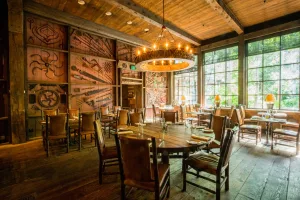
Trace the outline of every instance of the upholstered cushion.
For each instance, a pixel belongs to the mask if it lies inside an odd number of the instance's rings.
[[[125,181],[124,180],[125,185],[126,185],[143,189],[154,192],[155,190],[155,183],[153,178],[153,181],[146,182],[142,182],[129,179],[128,178],[127,180],[125,176]],[[169,171],[169,165],[167,164],[158,164],[158,171],[159,185],[161,188],[164,179],[165,179]],[[151,169],[152,177],[154,177],[154,168],[152,163],[151,165]],[[132,172],[134,173],[134,169]]]
[[[105,147],[103,150],[103,159],[109,159],[116,158],[118,157],[117,153],[117,149],[116,146],[111,146],[113,147]]]
[[[280,134],[290,136],[297,136],[298,132],[290,130],[280,129],[275,129],[273,132],[276,134]]]
[[[261,129],[261,126],[248,124],[245,124],[239,127],[242,129],[254,129],[258,130]]]
[[[293,122],[287,122],[286,124],[282,124],[282,127],[286,127],[295,128],[299,128],[299,123]]]
[[[212,174],[216,174],[219,158],[219,157],[213,154],[209,154],[204,152],[200,152],[193,155],[192,155],[184,161],[187,164],[193,168],[197,170],[198,169]]]
[[[101,121],[101,123],[109,123],[115,121],[114,119],[110,118],[103,118],[99,121]]]

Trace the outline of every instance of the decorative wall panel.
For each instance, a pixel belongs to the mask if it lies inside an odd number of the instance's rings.
[[[134,62],[135,59],[136,47],[135,47],[131,45],[119,42],[117,42],[117,48],[118,60],[126,61],[130,62]]]
[[[115,80],[114,79],[115,75],[115,71],[114,62],[104,60],[98,57],[85,55],[79,55],[72,53],[70,57],[70,67],[71,65],[70,72],[71,80],[72,84],[102,84],[111,85],[115,84]]]
[[[37,48],[29,47],[27,49],[27,67],[28,81],[32,81],[55,82],[63,82],[63,83],[67,82],[67,54],[65,53],[54,51],[41,49]]]
[[[109,86],[105,86],[81,85],[72,85],[71,88],[71,107],[77,109],[81,108],[82,112],[93,111],[101,107],[102,106],[108,106],[112,107],[114,104],[115,95],[114,92],[113,87]]]
[[[31,116],[41,116],[41,110],[44,109],[58,109],[62,112],[66,112],[67,106],[67,89],[68,89],[67,85],[45,84],[29,84],[28,93],[29,104],[28,105],[28,115]]]
[[[29,44],[46,47],[50,48],[61,49],[67,49],[67,31],[66,27],[46,21],[46,20],[42,19],[29,15],[26,18],[26,40],[27,44]]]
[[[76,52],[84,54],[92,55],[106,58],[110,58],[113,59],[114,57],[114,51],[115,47],[114,45],[114,41],[110,39],[104,38],[87,33],[80,30],[73,29],[71,30],[70,39],[70,48],[72,52]]]
[[[166,103],[167,101],[167,89],[165,88],[146,88],[145,93],[146,91],[146,96],[145,94],[146,100],[146,107],[150,107],[153,105],[151,104],[159,105],[161,103]]]
[[[145,97],[146,107],[151,107],[152,104],[158,105],[161,103],[166,103],[167,101],[167,73],[165,72],[158,73],[152,72],[146,72],[145,79],[145,88],[146,86],[145,93],[146,93]]]
[[[167,73],[165,72],[155,73],[157,72],[146,72],[146,74],[145,87],[152,88],[166,88],[167,86]]]

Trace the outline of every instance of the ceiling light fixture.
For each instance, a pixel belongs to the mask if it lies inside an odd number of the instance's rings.
[[[146,28],[145,27],[144,32],[148,33],[146,32],[149,32],[149,28]]]
[[[85,1],[83,0],[78,0],[78,4],[83,5],[85,4]]]
[[[130,25],[134,22],[131,21],[127,21],[127,24]]]
[[[143,50],[137,49],[137,55],[135,58],[136,70],[142,71],[163,72],[180,71],[194,66],[195,63],[193,53],[193,52],[187,44],[185,47],[179,43],[178,46],[175,46],[175,41],[172,35],[168,30],[165,25],[164,14],[164,0],[163,1],[163,22],[162,26],[161,31],[151,49],[152,50],[147,50],[144,46]]]
[[[105,15],[110,16],[113,14],[110,12],[106,12]]]

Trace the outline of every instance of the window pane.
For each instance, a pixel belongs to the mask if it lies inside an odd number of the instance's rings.
[[[210,74],[212,75],[205,75],[205,84],[214,84],[214,74]]]
[[[295,80],[282,80],[281,83],[281,94],[299,94],[299,78],[297,81],[297,79]]]
[[[215,79],[216,84],[225,83],[225,73],[217,73],[216,75],[215,73],[215,77],[216,81]]]
[[[279,94],[279,81],[265,81],[264,83],[263,81],[263,86],[264,94],[270,94],[268,93],[275,94]]]
[[[208,106],[213,106],[214,104],[214,96],[205,96],[205,105]]]
[[[294,49],[286,50],[282,51],[281,57],[282,55],[282,64],[297,63],[299,63],[300,61],[299,62],[300,57],[299,52],[299,48]]]
[[[211,64],[213,61],[213,52],[208,52],[210,53],[205,53],[205,57],[204,55],[205,59],[205,64]]]
[[[295,79],[299,78],[299,67],[300,65],[298,64],[294,64],[290,65],[282,65],[281,68],[281,75],[283,79]]]
[[[226,71],[231,71],[238,70],[238,60],[229,60],[231,61],[227,61]]]
[[[235,72],[227,72],[226,82],[229,83],[238,83],[238,71],[233,71]]]
[[[256,55],[254,56],[249,56],[248,59],[248,68],[253,68],[262,67],[262,55]]]
[[[226,94],[229,95],[238,95],[238,85],[236,84],[228,84],[227,87]]]
[[[248,94],[250,95],[254,95],[261,94],[262,92],[262,82],[249,82],[248,85]]]
[[[205,74],[215,73],[214,72],[214,64],[209,64],[211,65],[205,65],[204,69],[205,67]]]
[[[271,52],[280,50],[280,37],[274,37],[266,39],[263,42],[263,47],[264,45],[263,50],[265,52]]]
[[[252,42],[248,44],[248,55],[261,54],[263,50],[263,48],[262,41],[255,41],[257,42]]]
[[[206,85],[205,88],[205,95],[214,95],[214,85]]]
[[[220,62],[222,63],[216,63],[215,66],[215,73],[221,72],[225,72],[225,62]]]
[[[219,84],[221,85],[216,85],[215,88],[215,94],[220,94],[221,96],[225,96],[225,84]]]
[[[288,34],[282,36],[281,39],[282,49],[287,49],[291,48],[298,47],[300,46],[300,32],[297,32]]]
[[[213,60],[216,64],[216,62],[220,62],[225,61],[225,58],[226,54],[225,49],[220,49],[222,50],[218,50],[214,52],[214,56]]]
[[[229,107],[233,105],[238,105],[238,96],[226,96],[226,106]]]
[[[279,52],[275,52],[264,54],[264,66],[268,66],[279,65],[280,63],[280,52],[278,51]]]
[[[262,97],[261,95],[251,96],[249,94],[248,99],[248,107],[251,108],[262,108],[262,104],[263,100],[262,102]]]
[[[262,68],[256,68],[252,69],[249,69],[248,72],[248,81],[262,81]]]
[[[264,70],[264,79],[265,81],[270,80],[276,80],[280,79],[280,66],[276,66],[274,67],[265,67]]]
[[[299,96],[297,95],[281,95],[281,108],[284,109],[298,110],[299,106]]]

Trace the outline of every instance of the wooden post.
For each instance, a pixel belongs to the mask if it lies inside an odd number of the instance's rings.
[[[203,52],[201,51],[201,47],[198,47],[198,71],[197,69],[198,75],[198,80],[197,78],[198,82],[197,84],[198,94],[198,103],[201,103],[199,104],[204,105],[204,98],[205,100],[203,89],[204,88],[203,85],[204,81],[203,77],[204,79],[203,72]]]
[[[165,103],[170,104],[171,104],[174,99],[173,91],[174,91],[173,83],[174,77],[173,72],[167,72],[167,102]]]
[[[10,98],[11,128],[11,141],[13,144],[26,142],[25,114],[25,110],[24,99],[25,95],[24,93],[25,89],[24,78],[25,77],[24,72],[24,57],[23,24],[23,0],[7,0],[8,5],[9,43],[9,54],[10,86]]]
[[[246,90],[245,85],[246,87],[245,64],[245,45],[244,34],[240,34],[239,36],[238,53],[238,65],[239,63],[238,72],[239,76],[238,81],[238,104],[242,104],[245,105],[246,103]]]

